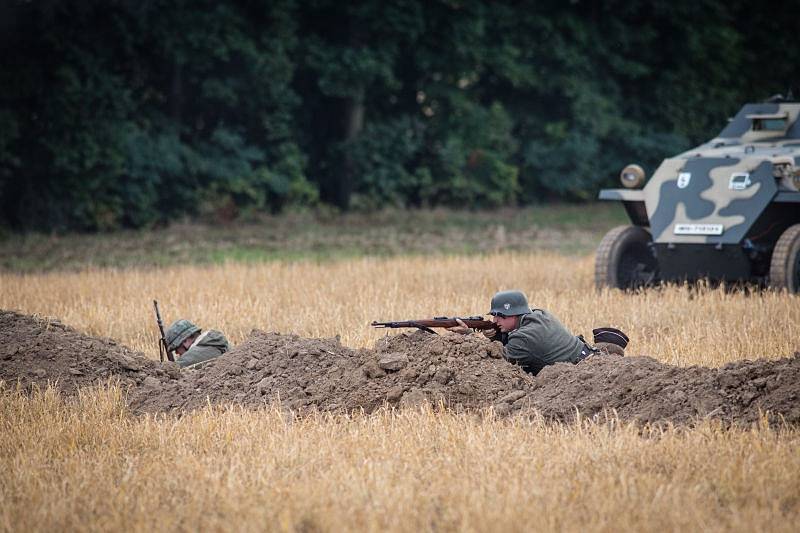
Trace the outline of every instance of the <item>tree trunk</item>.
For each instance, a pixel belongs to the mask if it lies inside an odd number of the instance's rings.
[[[360,88],[355,96],[345,99],[342,108],[343,115],[342,120],[343,132],[342,139],[345,149],[341,163],[341,170],[339,174],[339,182],[336,192],[336,205],[342,209],[348,209],[355,182],[355,165],[350,152],[350,144],[355,141],[363,129],[365,109],[364,98],[364,89]]]
[[[179,131],[182,120],[183,98],[182,64],[176,60],[173,62],[169,101],[170,111],[170,115],[175,125]]]

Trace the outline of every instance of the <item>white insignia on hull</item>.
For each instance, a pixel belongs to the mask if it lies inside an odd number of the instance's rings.
[[[752,184],[749,173],[733,173],[730,178],[729,185],[729,190],[743,190],[747,188]]]

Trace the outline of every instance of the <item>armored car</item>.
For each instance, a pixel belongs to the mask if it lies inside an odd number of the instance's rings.
[[[707,279],[713,282],[743,282],[759,284],[796,293],[800,290],[800,103],[776,98],[764,103],[746,104],[713,140],[663,161],[649,178],[642,167],[631,163],[619,175],[624,188],[601,190],[600,200],[622,202],[632,224],[614,228],[605,235],[596,251],[595,282],[597,288],[609,287],[626,289],[647,286],[663,281],[692,281]]]

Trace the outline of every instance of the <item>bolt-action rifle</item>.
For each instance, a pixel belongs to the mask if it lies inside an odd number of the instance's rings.
[[[174,361],[174,357],[172,353],[168,348],[168,345],[165,337],[165,333],[163,324],[159,310],[157,301],[155,299],[153,302],[156,316],[157,324],[160,332],[159,349],[160,361],[164,361],[165,353],[166,357],[169,361]]]
[[[494,329],[496,333],[500,333],[499,326],[493,322],[485,319],[480,316],[474,316],[470,317],[435,317],[431,319],[423,319],[403,321],[385,322],[372,321],[371,326],[378,328],[407,328],[414,327],[431,333],[435,333],[432,328],[448,328],[460,326],[459,320],[463,322],[467,327],[482,330],[489,330]]]

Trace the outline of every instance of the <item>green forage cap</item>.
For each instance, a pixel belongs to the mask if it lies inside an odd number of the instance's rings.
[[[491,302],[491,309],[489,313],[491,315],[504,317],[505,316],[511,316],[527,314],[531,312],[526,296],[520,291],[513,290],[511,291],[502,291],[495,294]]]
[[[200,330],[197,326],[188,320],[184,319],[179,319],[172,324],[165,333],[167,344],[170,351],[174,350],[189,337]]]

